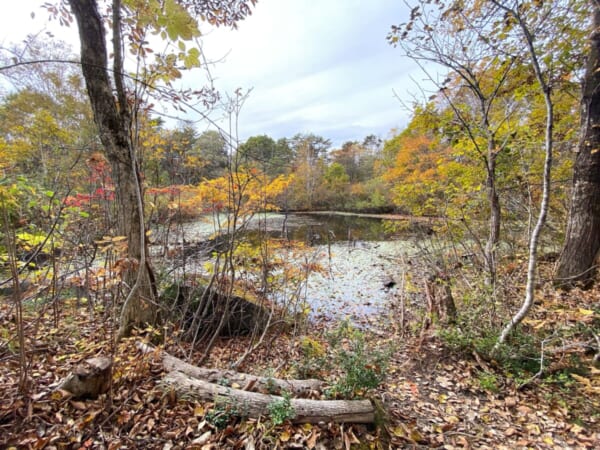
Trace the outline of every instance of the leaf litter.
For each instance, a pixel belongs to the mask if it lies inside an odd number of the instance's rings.
[[[600,446],[600,369],[593,364],[593,355],[577,333],[582,323],[599,328],[600,288],[562,293],[547,288],[540,303],[525,325],[530,330],[551,332],[558,322],[563,329],[572,330],[571,339],[557,345],[544,375],[522,386],[494,362],[451,352],[433,332],[425,336],[391,326],[368,337],[375,343],[393,345],[385,381],[368,395],[382,406],[387,415],[374,426],[347,424],[293,425],[287,421],[275,427],[268,418],[229,418],[224,427],[217,427],[208,419],[222,407],[217,401],[201,403],[162,390],[159,383],[164,372],[160,359],[137,353],[134,337],[113,346],[111,315],[99,309],[91,315],[89,306],[76,304],[74,299],[65,300],[58,319],[50,308],[27,308],[25,320],[29,389],[26,395],[19,393],[19,363],[15,319],[9,301],[0,304],[0,390],[3,400],[0,404],[0,447],[31,449],[117,449],[134,448],[167,449],[328,449],[460,448],[501,449],[530,448],[549,449],[558,448],[591,449]],[[80,361],[101,354],[114,356],[114,366],[111,390],[97,399],[76,400],[54,388]],[[294,376],[297,363],[303,357],[297,336],[290,332],[272,336],[237,369],[251,373],[281,377]],[[208,366],[226,368],[250,345],[249,338],[239,337],[234,339],[220,339],[208,362]],[[306,333],[316,341],[322,339],[331,322],[314,322]],[[165,350],[183,358],[190,349],[166,339]],[[569,370],[576,359],[582,371]],[[380,317],[387,323],[394,318]],[[489,375],[493,382],[483,383]],[[387,314],[395,314],[394,307]]]

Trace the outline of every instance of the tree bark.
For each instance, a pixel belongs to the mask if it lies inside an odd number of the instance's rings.
[[[268,395],[226,387],[193,378],[181,372],[175,371],[169,373],[163,378],[163,382],[167,389],[172,389],[180,395],[206,401],[222,401],[235,406],[238,412],[247,417],[269,416],[269,405],[283,401],[282,397]],[[295,423],[314,423],[325,422],[348,423],[373,423],[375,419],[375,409],[370,400],[325,400],[291,399],[290,403],[294,414],[290,419]]]
[[[112,371],[112,360],[107,357],[95,357],[84,361],[76,367],[72,373],[68,376],[59,384],[58,389],[62,389],[68,391],[76,398],[96,398],[101,394],[107,392],[110,386]]]
[[[238,385],[247,391],[261,391],[273,393],[289,392],[295,395],[305,394],[311,391],[319,391],[325,386],[325,382],[316,379],[300,380],[287,380],[268,377],[261,377],[229,370],[222,370],[211,368],[204,368],[192,365],[165,352],[160,352],[164,368],[168,371],[178,371],[190,377],[198,379],[202,379],[212,383],[220,383],[226,379],[229,386]],[[151,353],[157,350],[146,344],[138,342],[137,346],[143,353]]]
[[[485,256],[489,279],[488,284],[493,287],[496,282],[496,261],[497,249],[500,238],[501,212],[501,207],[496,185],[496,155],[495,142],[493,138],[488,136],[488,158],[486,166],[488,175],[487,176],[486,185],[488,201],[490,209],[489,226],[489,233],[485,248]]]
[[[437,317],[438,321],[443,325],[455,323],[457,313],[450,284],[450,277],[444,272],[437,268],[433,268],[431,273],[426,276],[425,287],[428,306],[429,322],[432,322],[434,317]]]
[[[111,166],[117,205],[117,229],[119,234],[127,237],[128,257],[136,261],[137,270],[131,269],[124,274],[124,279],[132,290],[124,306],[121,316],[120,335],[125,335],[134,325],[155,324],[157,319],[157,309],[153,305],[153,301],[156,297],[154,274],[146,255],[147,245],[143,212],[143,201],[139,169],[130,135],[129,107],[124,89],[120,46],[120,31],[117,26],[113,26],[113,36],[115,64],[114,75],[117,93],[118,104],[113,95],[113,87],[108,72],[108,59],[103,20],[99,13],[96,0],[68,0],[77,22],[81,44],[82,70],[100,138]],[[117,0],[113,1],[113,24],[120,21],[120,2]]]
[[[600,4],[595,0],[591,2],[593,18],[593,28],[590,38],[590,47],[585,74],[582,85],[581,114],[581,134],[574,168],[572,196],[564,247],[558,261],[555,276],[556,282],[568,288],[578,282],[590,286],[596,271],[595,261],[600,247]]]

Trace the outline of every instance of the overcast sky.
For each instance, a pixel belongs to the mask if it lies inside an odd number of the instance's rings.
[[[212,68],[217,88],[228,93],[239,87],[252,90],[242,110],[239,125],[241,139],[264,133],[274,138],[290,137],[299,132],[317,134],[330,139],[336,147],[349,140],[361,140],[370,133],[385,139],[393,128],[401,128],[406,125],[408,114],[393,92],[410,102],[409,92],[417,91],[414,81],[423,78],[410,62],[399,55],[400,51],[388,45],[385,38],[391,25],[406,21],[407,8],[400,0],[259,0],[251,16],[239,24],[237,30],[204,28],[203,47],[210,60],[224,59]],[[24,0],[5,9],[0,18],[0,43],[19,41],[25,34],[38,32],[46,23],[45,12],[39,8],[41,0]],[[58,36],[71,41],[77,51],[76,30],[64,31],[50,24],[49,28]],[[184,83],[197,89],[204,81],[198,74],[196,78],[185,77]],[[33,10],[36,14],[35,21],[29,16]],[[198,123],[201,130],[206,126]]]

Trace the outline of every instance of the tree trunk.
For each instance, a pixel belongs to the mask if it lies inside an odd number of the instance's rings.
[[[126,334],[133,325],[154,324],[157,319],[157,310],[152,302],[157,297],[153,271],[146,257],[147,246],[143,213],[143,200],[138,166],[130,134],[129,106],[127,102],[123,84],[120,44],[120,1],[113,1],[113,35],[115,66],[114,76],[119,104],[114,100],[113,87],[108,74],[108,60],[103,20],[99,13],[96,0],[69,0],[72,11],[76,18],[80,35],[82,69],[96,124],[108,159],[111,165],[117,205],[117,216],[118,234],[127,237],[129,259],[136,260],[137,271],[133,267],[124,274],[124,280],[132,290],[124,306],[121,316],[120,335]]]
[[[488,239],[486,243],[485,252],[486,264],[489,278],[488,282],[490,286],[494,286],[496,281],[496,260],[497,248],[500,236],[501,212],[501,208],[498,193],[496,187],[496,163],[495,144],[493,139],[488,139],[487,179],[486,184],[488,201],[490,209],[489,228]]]
[[[425,287],[428,306],[429,322],[433,322],[434,316],[443,325],[455,323],[457,313],[450,284],[450,275],[437,268],[433,268],[431,273],[427,275],[425,282]]]
[[[537,253],[540,236],[545,225],[550,201],[551,173],[553,158],[554,137],[553,133],[554,125],[554,107],[552,99],[552,89],[549,83],[550,73],[543,69],[539,61],[540,56],[534,44],[534,38],[528,24],[517,10],[512,10],[500,2],[493,0],[494,4],[516,19],[527,45],[533,71],[540,86],[546,108],[545,147],[545,156],[542,183],[542,197],[540,205],[540,211],[536,223],[529,240],[529,251],[527,277],[524,300],[519,310],[504,327],[493,349],[496,353],[516,327],[527,315],[534,303],[537,260]]]
[[[581,134],[574,169],[571,205],[567,226],[565,243],[557,264],[555,278],[558,283],[571,286],[578,281],[589,286],[595,274],[595,262],[600,246],[600,7],[596,1],[592,1],[593,27],[590,39],[590,49],[582,89],[581,112]]]
[[[206,401],[224,402],[236,407],[237,411],[243,416],[256,418],[269,415],[269,406],[284,401],[283,397],[274,396],[231,388],[193,378],[181,372],[175,371],[169,373],[163,378],[163,382],[167,389],[176,391],[180,396]],[[314,423],[325,422],[348,423],[373,423],[375,419],[375,409],[370,400],[327,400],[291,399],[290,404],[294,415],[289,418],[295,423]]]

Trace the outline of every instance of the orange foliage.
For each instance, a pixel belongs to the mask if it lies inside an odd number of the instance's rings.
[[[240,214],[247,214],[259,211],[278,210],[276,200],[288,187],[292,180],[291,176],[279,176],[271,180],[256,170],[244,172],[238,172],[211,180],[206,180],[195,186],[187,186],[175,185],[157,188],[150,188],[145,191],[150,198],[150,204],[159,211],[159,216],[172,215],[176,212],[180,215],[187,218],[196,217],[201,214],[212,213],[230,212],[237,208]]]
[[[445,188],[449,182],[449,174],[447,167],[451,161],[450,149],[439,144],[438,140],[424,134],[406,134],[395,137],[395,144],[398,148],[394,165],[383,174],[384,180],[392,184],[392,188],[395,203],[399,206],[410,211],[415,214],[437,214],[437,200],[441,199],[444,195]]]

